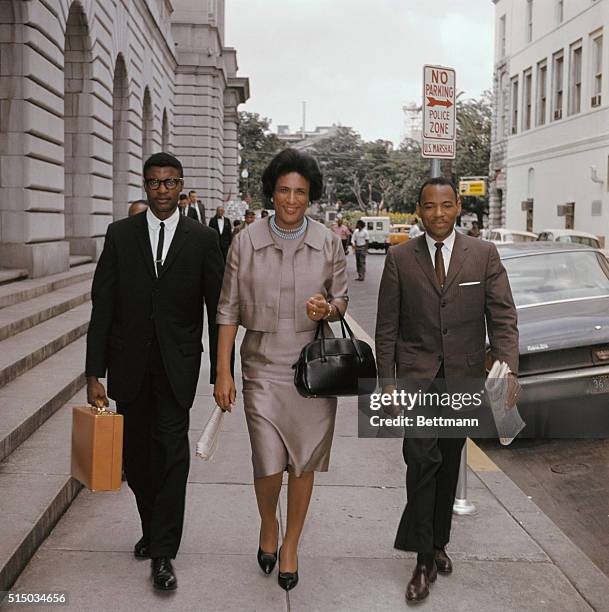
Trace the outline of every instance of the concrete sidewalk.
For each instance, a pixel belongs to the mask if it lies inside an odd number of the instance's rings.
[[[193,456],[189,480],[185,532],[175,566],[179,582],[177,593],[157,593],[151,587],[149,562],[135,560],[131,551],[140,534],[134,498],[125,484],[119,493],[81,492],[12,588],[19,592],[67,591],[70,609],[81,611],[181,610],[185,611],[298,610],[340,611],[405,610],[404,590],[414,565],[414,555],[393,550],[393,537],[405,503],[405,472],[399,439],[370,440],[357,438],[357,398],[340,400],[330,471],[317,477],[299,556],[300,584],[287,595],[277,584],[277,568],[269,578],[260,571],[256,562],[259,522],[253,489],[249,442],[240,394],[236,411],[226,417],[219,447],[212,462],[205,462]],[[609,580],[477,447],[471,446],[468,497],[478,508],[476,516],[454,517],[452,541],[448,549],[456,565],[451,576],[439,576],[428,599],[418,606],[430,611],[560,611],[609,610]],[[201,373],[199,392],[191,413],[191,440],[193,449],[213,405],[206,367]],[[57,422],[63,444],[70,445],[71,406],[85,403],[84,391],[79,393],[63,408]],[[45,467],[47,474],[69,473],[69,465],[51,460]],[[280,501],[281,529],[285,527],[286,498],[284,490]]]

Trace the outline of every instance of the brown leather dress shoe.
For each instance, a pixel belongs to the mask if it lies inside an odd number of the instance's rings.
[[[452,562],[450,558],[443,549],[434,549],[434,558],[438,573],[439,572],[445,574],[450,574],[453,569]]]
[[[431,568],[428,569],[426,565],[421,564],[417,564],[407,587],[405,596],[407,601],[420,601],[426,598],[429,594],[429,586],[437,579],[437,569],[434,562]]]

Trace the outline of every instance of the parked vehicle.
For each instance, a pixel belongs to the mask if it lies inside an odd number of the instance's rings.
[[[389,241],[390,221],[390,217],[375,216],[377,217],[369,216],[360,218],[364,222],[369,234],[369,249],[378,249],[387,251],[390,245]]]
[[[537,233],[520,230],[513,230],[505,228],[498,228],[490,231],[490,233],[487,239],[495,243],[507,243],[530,242],[537,240]]]
[[[538,241],[553,241],[563,243],[580,244],[601,250],[605,257],[609,259],[609,250],[602,248],[598,237],[590,233],[577,230],[563,229],[545,229],[540,232],[538,236]]]
[[[388,239],[390,246],[396,245],[406,241],[409,239],[409,232],[412,226],[409,224],[395,224],[391,225],[389,234]]]
[[[509,278],[518,313],[519,344],[520,348],[519,380],[523,389],[519,403],[527,426],[526,435],[537,437],[601,437],[609,435],[609,264],[599,250],[572,243],[538,241],[525,243],[498,245],[498,249]]]

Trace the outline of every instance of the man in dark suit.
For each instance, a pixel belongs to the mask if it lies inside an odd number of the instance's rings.
[[[176,158],[163,152],[151,156],[144,165],[144,182],[149,208],[146,212],[113,223],[108,227],[103,251],[98,262],[92,286],[93,307],[87,338],[86,376],[88,401],[93,405],[108,406],[108,398],[100,379],[108,375],[108,395],[116,401],[118,412],[124,415],[124,466],[128,484],[135,494],[143,535],[134,548],[135,557],[152,559],[153,583],[156,588],[170,591],[178,587],[171,561],[176,556],[182,533],[186,487],[190,456],[188,436],[190,408],[194,399],[201,362],[204,302],[207,309],[211,374],[211,383],[215,382],[216,348],[217,341],[216,310],[222,284],[224,264],[216,232],[180,214],[176,208],[183,181],[183,168]]]
[[[220,205],[216,210],[216,215],[210,219],[209,227],[214,229],[219,233],[220,246],[224,259],[226,259],[232,238],[232,231],[230,219],[224,216],[224,208]]]
[[[206,216],[205,209],[201,201],[197,199],[197,191],[191,190],[188,194],[188,211],[190,216],[204,225],[206,224]]]
[[[508,404],[514,405],[517,393],[518,341],[517,316],[506,272],[492,243],[463,235],[454,231],[455,220],[462,210],[454,184],[443,178],[434,178],[425,182],[421,188],[416,211],[426,230],[425,234],[389,249],[380,286],[376,327],[376,352],[379,378],[385,394],[395,390],[396,380],[424,381],[437,389],[446,383],[468,379],[483,380],[485,372],[485,340],[487,331],[493,357],[507,363],[513,373],[509,382]],[[450,536],[451,520],[464,438],[440,438],[404,437],[403,454],[407,467],[407,505],[401,520],[394,545],[398,549],[418,552],[417,565],[406,590],[406,600],[419,601],[426,597],[438,572],[451,573],[452,563],[445,550]]]

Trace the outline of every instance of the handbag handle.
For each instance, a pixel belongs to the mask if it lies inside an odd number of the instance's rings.
[[[348,334],[352,342],[355,351],[360,361],[363,361],[363,356],[356,342],[355,341],[356,339],[351,329],[340,310],[337,306],[336,309],[339,315],[341,327],[342,337],[346,339]],[[323,319],[318,322],[318,324],[315,335],[314,340],[321,339],[320,347],[321,359],[322,362],[326,362],[325,345],[324,321]]]

